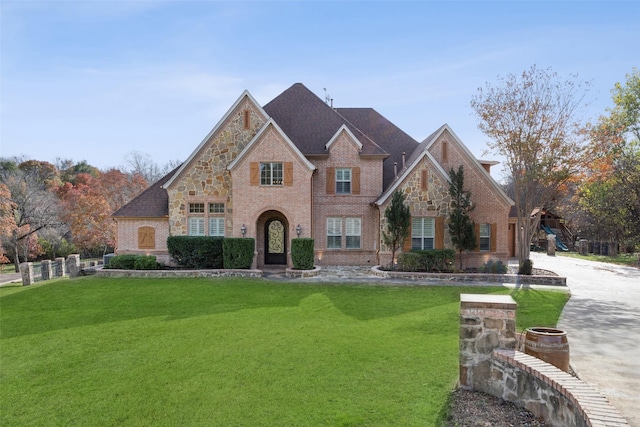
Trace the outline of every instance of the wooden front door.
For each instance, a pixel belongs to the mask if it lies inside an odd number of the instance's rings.
[[[265,225],[265,264],[286,264],[286,232],[285,227],[281,220],[276,218],[274,218],[267,221]]]

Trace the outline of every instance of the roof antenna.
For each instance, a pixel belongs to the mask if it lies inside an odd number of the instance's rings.
[[[323,88],[323,89],[325,93],[325,103],[329,105],[330,104],[332,108],[333,100],[332,98],[331,98],[329,93],[328,93],[326,88]]]

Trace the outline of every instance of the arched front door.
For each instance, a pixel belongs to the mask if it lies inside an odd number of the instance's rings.
[[[265,225],[265,264],[286,264],[287,261],[286,256],[286,228],[280,218],[272,218],[267,221]]]

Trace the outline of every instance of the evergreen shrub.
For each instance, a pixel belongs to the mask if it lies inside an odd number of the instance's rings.
[[[523,263],[523,264],[520,268],[518,274],[525,275],[531,275],[533,270],[533,263],[530,259],[526,259]]]
[[[314,268],[314,239],[310,238],[294,238],[291,242],[291,248],[292,260],[294,269],[305,270],[310,270]]]
[[[440,249],[436,250],[427,250],[413,251],[401,254],[398,258],[398,269],[403,271],[424,272],[451,272],[455,258],[455,251],[451,249]]]
[[[180,267],[198,269],[219,269],[223,268],[223,237],[197,236],[169,236],[167,239],[167,245],[168,251],[171,256]]]
[[[503,262],[499,260],[496,261],[490,260],[482,266],[482,273],[495,274],[506,274],[508,270],[507,266]]]
[[[253,261],[255,246],[255,239],[251,238],[225,238],[222,245],[223,251],[223,265],[225,269],[250,269]]]
[[[106,269],[114,269],[137,270],[150,270],[159,269],[160,267],[156,260],[155,256],[136,255],[130,254],[113,256],[110,260],[109,264],[104,267]]]

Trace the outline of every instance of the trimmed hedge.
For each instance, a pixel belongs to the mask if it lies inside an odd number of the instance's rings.
[[[503,263],[502,261],[498,260],[497,261],[489,260],[483,266],[481,270],[483,273],[494,274],[506,274],[508,270],[508,266]]]
[[[310,238],[295,238],[291,240],[291,251],[293,266],[294,269],[305,270],[310,270],[314,268],[314,239]]]
[[[451,272],[455,258],[455,251],[451,249],[442,249],[438,250],[430,250],[414,251],[403,253],[398,256],[398,260],[397,269],[410,272]]]
[[[187,268],[200,269],[219,269],[223,268],[223,237],[195,236],[169,236],[167,239],[167,245],[168,251],[171,256],[179,266]]]
[[[160,264],[157,263],[155,256],[135,255],[126,254],[128,255],[119,255],[111,258],[109,264],[103,268],[110,269],[142,270],[154,270],[160,268]]]
[[[255,239],[251,238],[225,238],[222,245],[223,251],[223,264],[225,269],[250,269],[253,261],[255,246]]]

